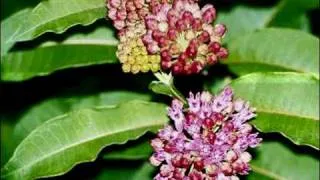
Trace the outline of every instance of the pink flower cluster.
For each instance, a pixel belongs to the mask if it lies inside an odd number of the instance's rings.
[[[199,72],[208,65],[212,65],[218,62],[219,59],[227,57],[228,51],[221,44],[222,39],[226,31],[226,27],[222,24],[218,24],[214,26],[212,24],[216,18],[216,9],[211,5],[206,5],[201,9],[196,0],[107,0],[108,13],[108,17],[112,20],[114,25],[119,31],[119,36],[126,36],[126,32],[130,31],[130,27],[133,27],[138,24],[143,24],[145,28],[145,33],[135,35],[141,38],[147,50],[149,55],[157,55],[161,57],[160,65],[162,70],[173,72],[175,74],[195,74]]]
[[[147,31],[143,38],[143,40],[150,54],[161,54],[161,66],[163,70],[171,69],[176,74],[193,74],[198,73],[207,65],[211,65],[217,62],[219,58],[225,58],[228,54],[226,49],[221,46],[221,39],[225,33],[226,29],[224,25],[219,24],[214,27],[211,25],[216,17],[216,11],[212,5],[205,5],[201,10],[197,3],[186,0],[174,0],[172,4],[160,4],[157,11],[146,16],[145,20]]]
[[[239,175],[246,175],[250,169],[249,162],[252,156],[246,151],[249,147],[253,148],[259,145],[261,138],[258,138],[258,133],[252,132],[252,126],[246,122],[255,117],[254,109],[249,106],[248,102],[238,99],[234,99],[232,89],[227,86],[219,95],[214,96],[207,92],[198,93],[195,95],[191,93],[188,99],[188,107],[184,108],[182,102],[173,99],[172,105],[168,110],[169,117],[175,122],[173,126],[169,125],[159,131],[156,138],[150,142],[155,152],[150,158],[151,163],[155,166],[160,166],[160,172],[155,176],[154,180],[237,180]]]
[[[149,13],[149,7],[147,3],[146,4],[144,0],[107,0],[106,3],[107,3],[108,13],[108,17],[112,20],[113,20],[114,27],[120,31],[119,35],[124,35],[125,31],[128,28],[133,27],[138,24],[142,24],[140,23],[143,22],[144,17]]]

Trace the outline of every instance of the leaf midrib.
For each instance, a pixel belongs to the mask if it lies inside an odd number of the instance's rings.
[[[291,67],[287,67],[282,65],[270,63],[266,63],[264,60],[264,62],[254,61],[231,61],[227,60],[224,64],[228,64],[226,65],[231,64],[231,65],[234,64],[254,64],[263,65],[267,65],[275,67],[277,67],[281,68],[285,70],[292,71],[301,72],[299,73],[307,72],[305,71],[296,69]],[[312,73],[314,73],[313,71]]]
[[[284,111],[280,112],[276,111],[269,111],[258,109],[257,108],[258,115],[259,113],[260,112],[273,115],[274,114],[280,115],[293,117],[298,118],[305,119],[309,119],[313,121],[317,121],[316,122],[320,120],[313,117],[304,116],[293,114],[292,114],[285,112],[284,114]]]
[[[16,169],[13,171],[3,176],[5,177],[10,175],[16,172],[18,172],[22,170],[32,166],[37,163],[50,157],[53,155],[58,154],[64,150],[65,150],[78,146],[82,144],[85,144],[91,141],[106,137],[110,135],[114,135],[126,132],[131,131],[142,129],[150,127],[150,128],[157,127],[163,125],[163,123],[157,123],[159,124],[147,125],[142,126],[135,128],[129,128],[116,132],[112,133],[108,133],[92,138],[87,139],[78,143],[74,143],[70,145],[65,148],[61,148],[48,154],[49,155],[43,156],[44,157],[38,159],[32,163],[30,163],[26,166]],[[138,136],[134,138],[130,138],[122,142],[118,143],[110,143],[103,146],[102,148],[108,145],[117,144],[123,144],[129,140],[139,137],[139,134]],[[81,162],[85,162],[83,161],[77,161],[79,162],[75,162],[74,165],[78,164]],[[149,130],[145,130],[145,131],[140,134],[143,134]],[[42,176],[45,177],[49,177],[54,175],[49,175],[51,176]],[[42,177],[41,175],[40,177]],[[39,178],[38,176],[37,178]]]
[[[252,165],[251,163],[250,167],[251,167],[253,171],[257,173],[271,178],[275,180],[289,180],[287,179],[286,178],[281,176],[281,175],[276,174],[269,170],[264,168],[262,168],[258,166]]]

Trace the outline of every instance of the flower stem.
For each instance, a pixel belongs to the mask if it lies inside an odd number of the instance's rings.
[[[185,98],[179,90],[175,87],[173,82],[173,78],[171,74],[167,74],[163,72],[157,72],[159,73],[154,73],[155,77],[158,79],[162,86],[163,86],[171,93],[164,93],[164,92],[161,94],[165,94],[173,97],[176,98],[182,102],[183,102],[186,106],[187,102]]]

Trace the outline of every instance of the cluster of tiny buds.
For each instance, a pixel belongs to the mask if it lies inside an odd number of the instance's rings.
[[[135,40],[141,39],[147,51],[148,57],[152,57],[156,59],[160,56],[159,67],[156,68],[154,63],[143,66],[143,64],[139,64],[140,68],[136,65],[127,63],[123,65],[124,72],[145,72],[148,66],[152,71],[156,70],[170,71],[174,74],[184,74],[182,75],[196,74],[209,65],[215,64],[220,59],[227,58],[228,52],[221,44],[222,39],[226,31],[226,27],[221,24],[212,25],[216,17],[216,9],[211,5],[206,5],[201,9],[196,0],[107,0],[108,13],[108,17],[112,20],[120,38],[127,38],[128,34],[133,33],[135,26],[143,26],[146,32],[140,33],[134,33]],[[118,47],[126,48],[125,44]],[[153,63],[156,60],[148,60]],[[135,59],[139,57],[133,57],[130,59]],[[138,51],[141,46],[134,51]],[[123,62],[127,61],[119,59]],[[142,43],[136,43],[139,45]]]
[[[122,64],[122,68],[123,72],[128,73],[130,72],[134,74],[141,72],[145,73],[149,71],[156,72],[160,70],[160,56],[158,55],[149,55],[141,39],[141,38],[135,36],[135,34],[138,34],[144,32],[143,27],[135,26],[135,29],[132,29],[120,37],[120,42],[116,54],[118,58]]]
[[[221,46],[221,40],[226,31],[225,25],[219,24],[212,28],[212,23],[216,17],[216,11],[212,5],[205,5],[201,10],[197,3],[192,2],[185,0],[174,0],[172,4],[163,4],[158,12],[150,14],[145,17],[147,32],[143,37],[143,40],[150,54],[161,54],[161,66],[163,70],[170,70],[175,74],[190,74],[199,73],[205,66],[217,63],[219,58],[226,58],[228,54],[227,50]]]
[[[137,24],[141,24],[141,21],[142,23],[144,18],[149,12],[149,7],[147,3],[143,0],[107,0],[106,2],[108,10],[108,17],[112,20],[115,27],[117,29],[121,31],[126,30],[127,27],[129,27],[133,26]]]
[[[258,133],[254,133],[251,125],[247,121],[255,117],[254,108],[251,108],[248,103],[238,99],[234,101],[232,90],[227,87],[217,96],[213,96],[207,92],[199,93],[195,95],[191,94],[188,100],[188,108],[184,108],[182,102],[174,99],[171,106],[168,110],[168,114],[175,124],[173,126],[169,125],[159,131],[156,138],[151,141],[151,145],[155,152],[150,158],[150,162],[155,166],[160,166],[160,172],[155,176],[154,180],[239,180],[238,175],[245,175],[249,173],[251,156],[247,151],[249,147],[253,148],[259,145],[261,138],[258,138]]]

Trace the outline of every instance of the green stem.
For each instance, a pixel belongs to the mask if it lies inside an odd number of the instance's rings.
[[[174,85],[173,80],[173,76],[172,78],[171,74],[167,74],[163,72],[159,72],[161,73],[154,73],[155,77],[162,83],[167,86],[170,91],[172,96],[178,99],[186,105],[187,105],[187,102],[185,98],[182,94],[182,93],[178,91],[176,87]]]
[[[187,104],[187,102],[185,98],[182,94],[182,93],[178,91],[174,85],[172,84],[170,87],[170,89],[172,93],[174,96],[175,97],[185,104],[186,106]]]

